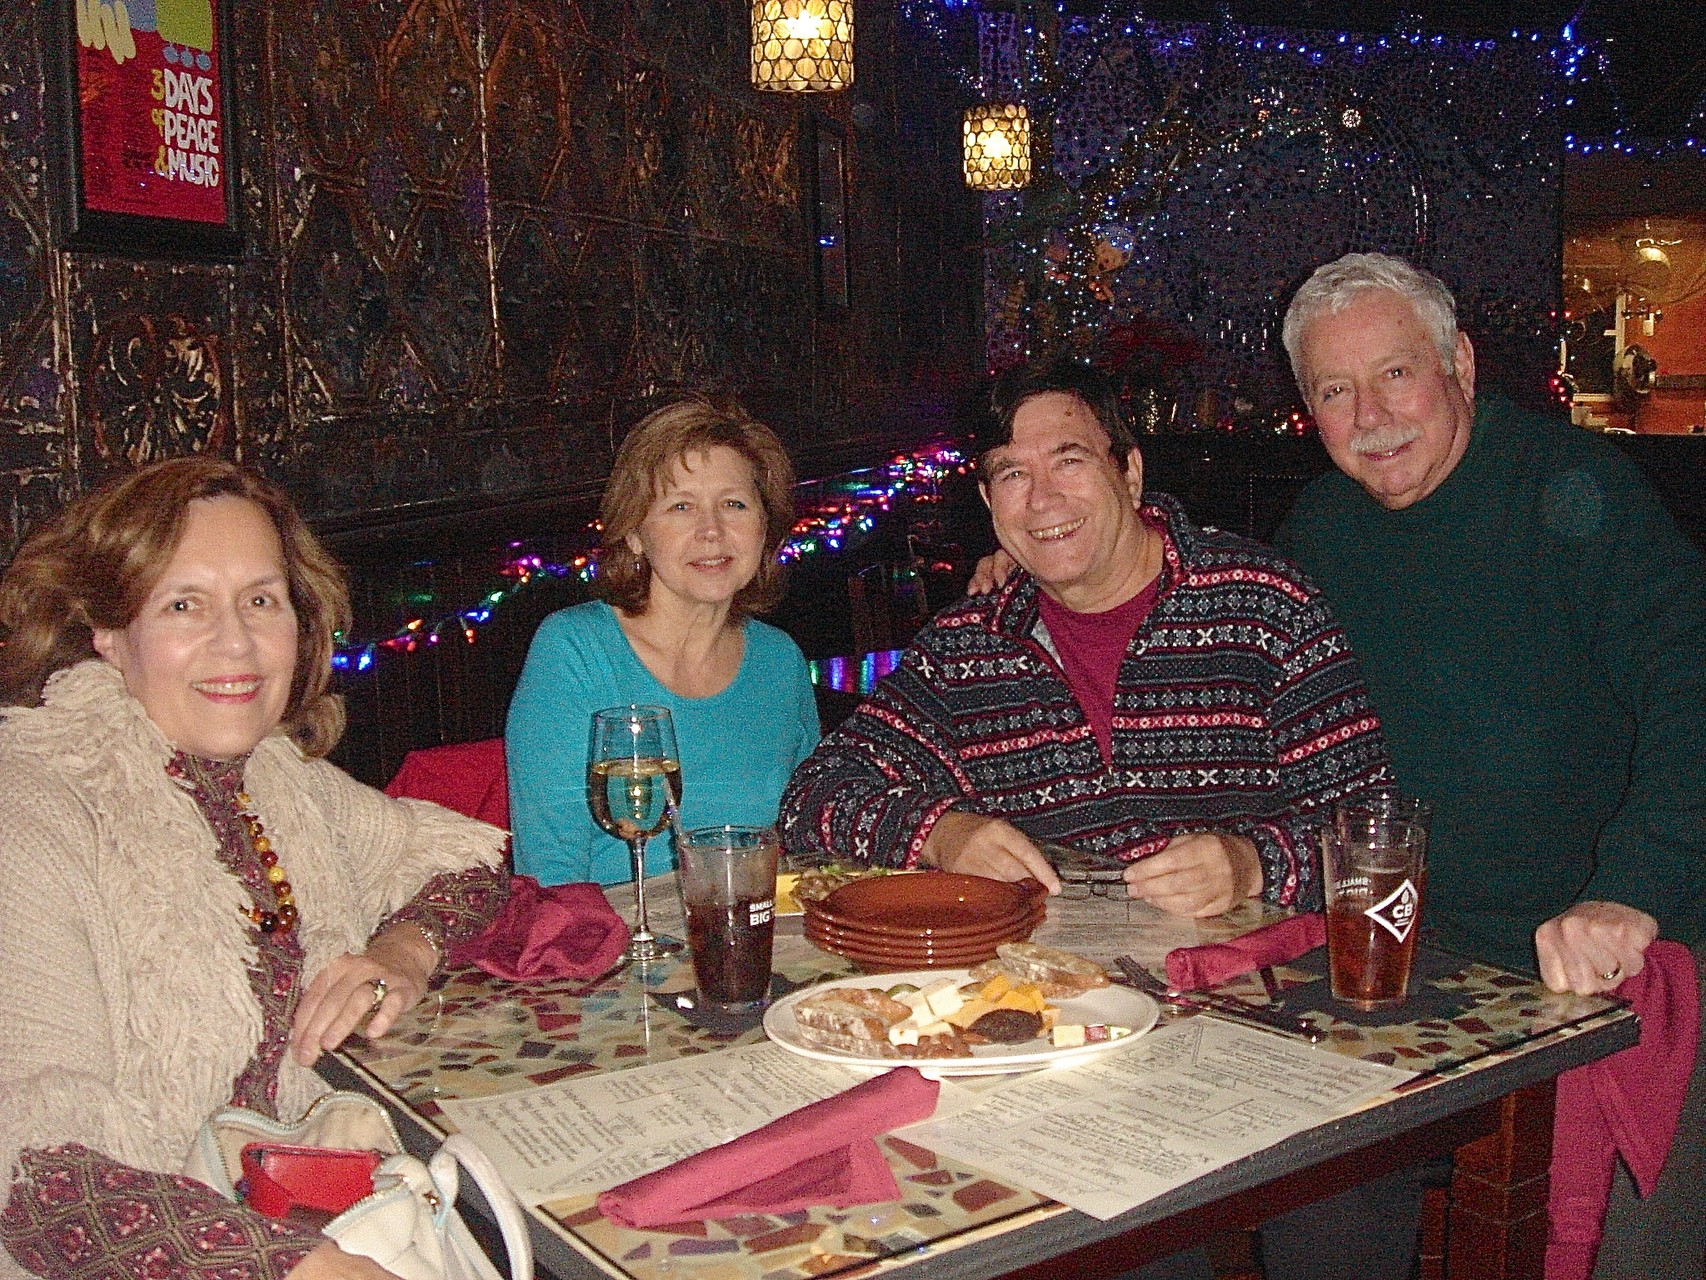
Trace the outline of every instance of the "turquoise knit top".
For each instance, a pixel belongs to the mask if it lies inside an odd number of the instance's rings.
[[[682,697],[662,685],[633,652],[610,605],[594,600],[547,616],[533,639],[508,715],[506,735],[515,870],[549,884],[588,880],[610,885],[631,878],[628,846],[596,826],[587,804],[585,775],[592,712],[625,703],[656,704],[671,709],[681,757],[683,784],[681,815],[684,828],[728,824],[767,826],[776,823],[778,802],[794,768],[816,745],[819,729],[816,705],[804,658],[792,638],[757,619],[744,620],[745,653],[737,676],[723,691],[707,697]],[[648,843],[647,873],[656,874],[674,867],[674,850],[667,830]]]

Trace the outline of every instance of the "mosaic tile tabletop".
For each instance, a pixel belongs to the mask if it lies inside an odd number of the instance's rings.
[[[657,996],[693,987],[690,965],[673,960],[587,982],[502,983],[475,970],[455,970],[391,1034],[371,1044],[356,1040],[344,1055],[434,1125],[446,1127],[439,1099],[483,1097],[545,1084],[579,1073],[615,1071],[762,1040],[762,1029],[724,1036],[692,1026]],[[602,1218],[588,1196],[541,1206],[579,1250],[609,1274],[640,1280],[793,1280],[889,1270],[933,1250],[970,1242],[1068,1211],[1058,1204],[890,1136],[880,1140],[904,1193],[901,1203],[689,1223],[651,1231],[625,1230]],[[1614,1000],[1553,995],[1538,983],[1480,963],[1436,964],[1429,982],[1442,1015],[1390,1026],[1360,1026],[1325,1013],[1310,1013],[1329,1032],[1322,1048],[1433,1075],[1476,1070],[1539,1039],[1628,1016]],[[1210,921],[1180,921],[1128,900],[1093,898],[1081,901],[1050,900],[1048,919],[1035,936],[1103,959],[1130,953],[1157,971],[1171,947],[1223,940],[1265,921],[1268,910],[1253,903]],[[778,925],[774,968],[783,981],[803,986],[849,973],[845,960],[816,950],[800,934],[797,919]],[[656,891],[648,890],[654,929],[680,936],[679,902],[670,877],[659,877]],[[1283,985],[1301,995],[1322,979],[1308,958],[1277,971]],[[1261,1001],[1266,996],[1251,978],[1221,988]],[[626,914],[633,893],[611,889],[612,905]]]

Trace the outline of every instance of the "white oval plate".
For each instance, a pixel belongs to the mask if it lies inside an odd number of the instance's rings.
[[[831,987],[858,987],[882,991],[902,982],[922,986],[947,978],[963,983],[969,977],[966,969],[937,969],[851,977],[822,983],[789,994],[767,1008],[763,1025],[769,1038],[787,1050],[804,1057],[851,1066],[884,1070],[909,1064],[928,1076],[992,1075],[1072,1065],[1129,1047],[1158,1023],[1160,1006],[1147,994],[1117,985],[1093,990],[1077,997],[1050,1001],[1060,1010],[1062,1022],[1130,1027],[1131,1034],[1112,1040],[1075,1047],[1054,1047],[1046,1037],[1018,1044],[976,1046],[971,1057],[914,1059],[865,1057],[818,1046],[803,1037],[792,1013],[795,1003]]]

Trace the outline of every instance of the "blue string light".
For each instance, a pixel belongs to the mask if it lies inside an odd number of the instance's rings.
[[[1636,138],[1630,135],[1628,112],[1619,93],[1605,45],[1578,36],[1574,17],[1554,33],[1511,29],[1507,41],[1532,46],[1551,40],[1549,55],[1563,86],[1555,103],[1568,135],[1566,150],[1583,156],[1606,151],[1658,160],[1681,151],[1706,152],[1706,85],[1678,134],[1667,138]],[[1241,27],[1225,19],[1218,26],[1223,45],[1246,44],[1254,50],[1278,49],[1306,58],[1316,66],[1324,62],[1319,49],[1309,49],[1310,40],[1328,40],[1361,56],[1425,43],[1441,51],[1454,41],[1467,51],[1492,52],[1500,45],[1497,39],[1468,40],[1438,32],[1400,31],[1393,37],[1363,33],[1340,31],[1316,35],[1274,27]],[[1011,18],[1012,0],[900,0],[903,16],[937,43],[943,61],[971,92],[982,90],[979,68],[959,65],[960,52],[966,48],[964,24],[977,22],[984,15]],[[1133,5],[1106,0],[1097,12],[1086,14],[1076,5],[1070,17],[1073,28],[1095,37],[1146,33],[1159,54],[1190,42],[1181,25],[1153,22],[1132,13]],[[1597,118],[1589,118],[1593,104],[1583,100],[1580,88],[1597,87],[1606,99]],[[1037,92],[1033,112],[1052,111],[1056,105]]]
[[[964,453],[951,445],[935,444],[896,456],[881,468],[852,472],[803,486],[802,509],[777,558],[788,564],[820,551],[837,551],[874,528],[877,520],[904,491],[915,502],[939,501],[938,483],[949,474],[966,470]],[[590,549],[563,562],[548,561],[536,555],[516,554],[498,571],[508,584],[490,591],[469,607],[445,613],[429,623],[426,616],[413,617],[388,638],[356,642],[339,634],[331,661],[333,669],[347,674],[370,671],[381,652],[412,653],[438,645],[444,637],[459,636],[469,645],[476,642],[478,628],[489,622],[502,605],[532,584],[545,580],[575,578],[587,583],[597,575],[596,559]],[[596,535],[596,524],[588,528]]]

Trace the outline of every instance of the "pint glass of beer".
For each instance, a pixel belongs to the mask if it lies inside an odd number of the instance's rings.
[[[1406,999],[1425,877],[1425,859],[1430,809],[1425,803],[1388,789],[1360,793],[1340,803],[1322,835],[1331,992],[1336,999],[1368,1011],[1400,1004]]]

